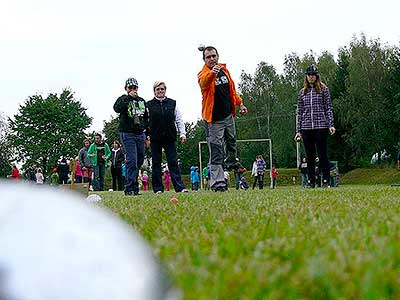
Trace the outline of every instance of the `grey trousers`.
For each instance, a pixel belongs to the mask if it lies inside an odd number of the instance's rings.
[[[221,121],[217,121],[210,123],[204,122],[206,129],[207,139],[210,155],[210,179],[209,184],[212,189],[215,189],[219,187],[226,187],[226,183],[224,177],[224,172],[223,165],[225,161],[228,164],[232,164],[237,161],[236,134],[235,124],[233,116],[231,115]]]

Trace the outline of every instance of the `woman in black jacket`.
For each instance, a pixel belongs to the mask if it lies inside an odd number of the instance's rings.
[[[123,163],[125,159],[125,155],[123,153],[119,142],[115,140],[113,143],[112,152],[111,163],[112,185],[113,190],[116,191],[118,186],[118,189],[120,191],[124,189],[122,178],[122,163]]]
[[[164,149],[168,165],[168,169],[170,173],[173,185],[176,192],[188,192],[181,178],[181,173],[178,162],[176,142],[178,132],[182,143],[186,143],[186,133],[184,123],[181,115],[176,105],[176,101],[170,98],[166,97],[166,85],[163,81],[158,81],[153,84],[153,89],[155,97],[151,100],[147,102],[147,106],[149,117],[149,130],[147,140],[151,142],[152,166],[152,181],[153,191],[158,194],[164,192],[164,187],[162,181],[161,162],[162,164],[162,149]]]

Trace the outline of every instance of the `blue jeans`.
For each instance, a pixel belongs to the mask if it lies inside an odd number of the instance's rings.
[[[104,183],[105,169],[105,165],[103,164],[98,164],[98,165],[93,167],[94,176],[93,181],[93,190],[96,191],[103,191],[104,189]]]
[[[168,169],[171,175],[173,185],[176,192],[180,192],[186,188],[181,178],[181,174],[179,166],[177,160],[177,153],[176,142],[156,142],[151,142],[152,166],[152,184],[154,192],[164,191],[164,187],[162,183],[162,172],[161,168],[162,156],[162,148],[164,148],[165,154],[167,159]]]
[[[239,190],[240,188],[240,182],[243,175],[241,173],[235,172],[234,171],[235,179],[235,184],[236,190]]]
[[[301,173],[301,185],[302,187],[306,187],[307,185],[307,181],[308,179],[307,174]]]
[[[145,145],[145,134],[143,133],[139,134],[120,132],[120,137],[125,150],[126,156],[126,168],[125,189],[124,187],[125,192],[132,192],[139,193],[138,175],[139,171],[144,161]]]

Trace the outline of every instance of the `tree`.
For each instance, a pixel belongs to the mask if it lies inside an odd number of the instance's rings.
[[[237,118],[238,128],[238,137],[242,139],[265,138],[271,138],[273,142],[273,157],[275,162],[281,166],[295,165],[295,146],[293,140],[295,122],[294,105],[297,93],[289,83],[297,84],[297,78],[287,82],[283,82],[283,77],[278,75],[274,67],[264,62],[260,62],[253,76],[242,72],[241,81],[239,85],[239,89],[242,97],[249,109],[249,115],[242,118]],[[242,161],[246,166],[250,167],[253,161],[258,154],[262,154],[267,157],[269,153],[265,153],[268,148],[263,144],[253,144],[249,145],[242,145],[238,148],[242,150],[240,154]],[[294,66],[287,66],[287,70],[291,75],[296,73]],[[289,62],[298,62],[293,53],[287,60]]]
[[[390,83],[388,91],[388,97],[393,100],[392,105],[394,109],[394,117],[395,128],[400,128],[400,47],[393,47],[390,54],[388,66],[389,70],[389,81]],[[396,131],[395,135],[394,140],[397,144],[397,151],[400,151],[400,137]]]
[[[103,121],[103,132],[108,143],[109,144],[110,144],[115,140],[120,141],[119,126],[119,118],[118,116],[116,117],[110,117],[112,118],[108,121]]]
[[[185,124],[187,142],[184,144],[178,141],[177,143],[178,157],[180,161],[180,167],[183,174],[188,174],[190,171],[190,167],[194,165],[199,165],[198,152],[198,142],[206,140],[206,135],[202,119],[196,122],[188,123],[187,121]],[[208,147],[202,146],[202,161],[203,165],[208,162]]]
[[[9,131],[7,121],[5,116],[1,111],[0,114],[0,178],[5,177],[6,177],[11,174],[11,162],[13,159],[12,151],[9,140]]]
[[[284,59],[284,68],[283,72],[282,77],[287,85],[288,85],[294,89],[294,92],[296,92],[300,89],[303,84],[304,78],[304,68],[302,67],[302,63],[300,57],[295,53],[291,53],[287,55],[286,55]]]
[[[330,152],[330,156],[332,160],[340,161],[340,169],[345,172],[355,167],[356,165],[356,158],[352,150],[352,145],[347,141],[347,137],[351,134],[351,128],[344,120],[341,113],[341,103],[346,101],[348,95],[349,65],[350,54],[347,48],[341,48],[339,50],[336,70],[332,84],[329,85],[332,102],[333,106],[336,132],[334,136],[328,140]]]
[[[358,161],[367,163],[373,154],[393,145],[397,131],[394,121],[396,118],[393,100],[388,93],[390,83],[390,74],[388,65],[391,49],[382,46],[379,40],[370,40],[369,42],[363,34],[358,40],[355,36],[350,45],[349,50],[349,64],[348,69],[349,75],[346,84],[347,93],[341,98],[337,106],[339,110],[340,123],[351,129],[346,137],[346,142],[351,144]]]
[[[80,101],[75,100],[73,93],[69,90],[65,88],[60,95],[54,94],[49,94],[45,99],[40,95],[30,96],[19,108],[18,112],[10,122],[10,128],[12,133],[11,142],[14,147],[18,150],[18,159],[29,165],[33,163],[41,167],[46,172],[55,165],[57,160],[61,157],[76,157],[85,137],[85,130],[90,126],[92,119],[86,113],[86,108],[83,108]]]
[[[319,71],[320,72],[322,76],[321,80],[331,89],[331,87],[334,81],[336,76],[336,72],[338,67],[332,54],[326,51],[325,51],[318,57],[318,61],[317,63]]]

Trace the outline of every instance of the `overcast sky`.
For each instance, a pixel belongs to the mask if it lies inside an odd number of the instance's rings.
[[[0,0],[0,110],[11,116],[17,113],[18,107],[29,95],[59,92],[69,86],[94,120],[91,129],[101,131],[103,122],[115,114],[112,107],[117,97],[124,93],[124,81],[129,77],[135,77],[139,83],[139,95],[148,100],[153,97],[152,85],[157,79],[167,83],[167,96],[176,99],[186,121],[196,120],[201,114],[201,96],[197,81],[197,74],[203,66],[201,53],[196,49],[199,44],[213,45],[220,51],[220,62],[226,62],[232,75],[237,84],[242,70],[252,74],[260,60],[273,64],[280,73],[285,54],[296,52],[301,55],[311,49],[318,54],[325,49],[336,55],[338,48],[348,44],[354,34],[365,33],[368,38],[380,38],[382,42],[398,46],[400,39],[399,24],[400,0],[373,1],[369,0],[304,1],[286,0],[241,1],[231,0],[209,1],[148,0],[144,1],[122,0],[71,0],[67,1],[47,0]]]

